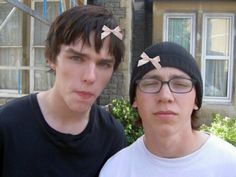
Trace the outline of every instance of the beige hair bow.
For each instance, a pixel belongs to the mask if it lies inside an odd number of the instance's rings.
[[[118,38],[121,40],[122,40],[123,36],[121,32],[121,30],[119,26],[115,27],[117,28],[111,29],[105,25],[104,25],[102,29],[104,32],[101,33],[101,39],[103,39],[109,35],[111,33],[112,33]]]
[[[149,57],[144,51],[141,55],[142,60],[141,58],[138,62],[138,63],[137,67],[141,66],[149,62],[150,62],[154,65],[156,69],[160,69],[161,67],[160,62],[159,64],[160,60],[160,58],[161,57],[157,56],[153,58],[149,58]]]

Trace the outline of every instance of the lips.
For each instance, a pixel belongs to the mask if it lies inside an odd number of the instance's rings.
[[[159,118],[172,118],[176,116],[178,114],[172,111],[158,111],[153,114]]]
[[[82,91],[76,91],[76,94],[83,99],[89,99],[95,96],[92,92]]]

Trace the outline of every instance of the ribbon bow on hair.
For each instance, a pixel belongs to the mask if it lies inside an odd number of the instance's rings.
[[[138,67],[143,65],[149,62],[151,62],[154,66],[156,69],[160,69],[161,67],[160,62],[159,64],[160,60],[160,58],[161,57],[157,56],[153,58],[149,58],[149,57],[144,51],[141,55],[141,57],[142,59],[138,61]]]
[[[111,29],[105,25],[104,25],[102,29],[104,32],[101,33],[101,39],[103,39],[109,35],[111,33],[112,33],[118,38],[121,40],[122,40],[123,36],[121,32],[121,30],[119,26],[115,27],[117,28]]]

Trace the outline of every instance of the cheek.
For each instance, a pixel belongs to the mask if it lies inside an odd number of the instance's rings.
[[[184,111],[185,109],[187,113],[187,111],[191,114],[193,110],[196,106],[196,95],[195,91],[193,92],[188,93],[190,94],[182,95],[178,95],[178,97],[176,97],[176,101],[180,108],[181,107]]]
[[[143,94],[145,93],[139,92],[137,89],[136,94],[136,95],[133,105],[133,107],[137,108],[139,113],[141,117],[145,114],[148,113],[150,113],[150,108],[152,107],[149,105],[156,105],[151,101],[155,100],[153,99],[153,95],[147,94]]]
[[[189,104],[193,106],[193,109],[195,107],[196,103],[196,93],[195,88],[191,93],[190,91],[189,100]]]
[[[108,70],[110,71],[103,71],[97,72],[96,80],[97,84],[100,84],[103,90],[107,85],[108,83],[111,79],[113,72],[113,70]]]

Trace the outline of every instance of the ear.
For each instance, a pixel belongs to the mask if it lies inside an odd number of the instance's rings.
[[[200,108],[195,104],[193,108],[194,110],[198,110]]]
[[[195,100],[195,104],[193,108],[193,110],[197,110],[195,111],[199,110],[199,107],[197,105],[198,101],[196,97]]]
[[[136,99],[135,97],[133,104],[132,105],[133,108],[137,108],[137,104]]]
[[[50,68],[55,71],[56,67],[55,63],[50,62],[49,65]]]

